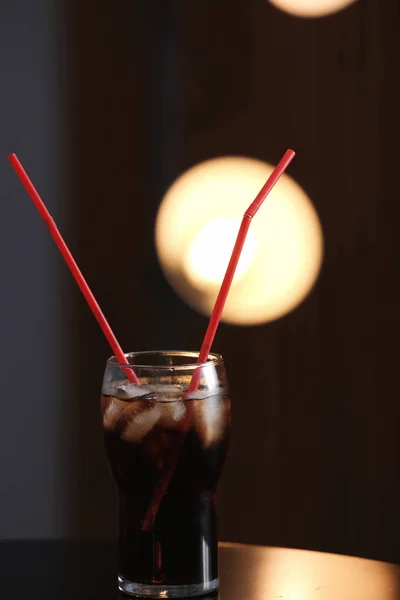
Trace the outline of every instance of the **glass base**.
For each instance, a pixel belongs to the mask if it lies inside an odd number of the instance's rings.
[[[206,583],[185,585],[157,585],[137,583],[133,583],[119,574],[118,579],[118,587],[121,592],[139,598],[151,598],[155,599],[160,598],[190,598],[204,595],[212,592],[218,589],[219,582],[218,578]]]

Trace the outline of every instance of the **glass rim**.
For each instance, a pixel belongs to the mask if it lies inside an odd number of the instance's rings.
[[[207,361],[201,363],[195,362],[179,365],[154,365],[142,363],[134,364],[119,363],[115,354],[107,359],[107,365],[113,366],[118,368],[129,369],[133,370],[137,369],[179,371],[192,371],[199,368],[203,368],[211,365],[216,366],[223,364],[223,356],[217,353],[210,352]],[[162,355],[187,357],[189,359],[196,359],[199,355],[199,351],[167,350],[147,350],[142,351],[123,353],[128,360],[133,357]]]

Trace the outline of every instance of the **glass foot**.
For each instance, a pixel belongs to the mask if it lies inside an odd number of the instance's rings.
[[[199,584],[181,585],[157,585],[137,583],[133,583],[119,574],[118,579],[118,587],[121,592],[139,598],[151,598],[155,599],[160,598],[190,598],[204,595],[218,589],[218,578],[208,582]]]

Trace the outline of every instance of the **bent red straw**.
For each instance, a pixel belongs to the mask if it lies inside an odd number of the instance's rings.
[[[203,363],[207,361],[233,279],[251,221],[264,201],[295,156],[295,151],[288,149],[250,206],[245,212],[242,221],[232,253],[219,293],[216,300],[201,348],[197,363]],[[146,531],[151,531],[161,502],[167,490],[181,452],[183,444],[183,439],[177,447],[162,477],[156,486],[152,501],[146,512],[142,527]],[[201,368],[196,368],[189,385],[188,394],[197,389],[200,380]],[[184,425],[185,432],[190,425],[191,409],[190,404],[188,404]]]
[[[125,355],[93,294],[90,289],[79,268],[50,214],[25,170],[14,152],[8,158],[15,171],[32,200],[40,215],[44,221],[49,231],[83,294],[88,304],[101,328],[117,359],[122,364],[129,364]],[[123,369],[130,381],[138,384],[139,382],[136,375],[132,369]]]
[[[295,151],[288,149],[250,206],[245,212],[242,221],[227,269],[219,292],[214,306],[198,358],[198,363],[203,363],[207,361],[229,292],[251,222],[266,198],[288,166],[295,156]],[[191,392],[197,389],[200,375],[200,369],[197,369],[193,375],[188,391]]]

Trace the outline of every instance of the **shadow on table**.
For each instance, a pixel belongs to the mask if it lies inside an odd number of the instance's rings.
[[[129,596],[122,595],[117,589],[116,576],[118,569],[116,544],[107,542],[71,541],[9,541],[0,543],[0,600],[128,600]],[[202,600],[218,600],[218,594],[202,596]]]

